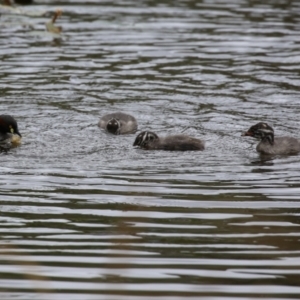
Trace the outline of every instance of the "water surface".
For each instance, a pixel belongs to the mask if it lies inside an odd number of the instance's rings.
[[[241,137],[241,133],[259,121],[270,122],[278,135],[299,136],[299,97],[300,25],[299,4],[295,1],[177,1],[173,3],[157,1],[38,1],[22,10],[48,13],[38,16],[2,13],[0,20],[0,111],[14,115],[24,136],[22,146],[1,155],[0,178],[0,216],[1,250],[0,293],[2,299],[164,299],[260,299],[298,299],[300,294],[299,201],[299,156],[262,158],[255,151],[256,141],[246,137]],[[136,135],[112,136],[100,130],[96,125],[101,115],[117,111],[129,112],[137,118],[140,130],[150,130],[162,135],[184,133],[206,140],[206,150],[202,152],[183,152],[145,151],[131,147]],[[56,22],[64,28],[60,38],[45,32],[45,25],[56,8],[62,9],[64,15]]]

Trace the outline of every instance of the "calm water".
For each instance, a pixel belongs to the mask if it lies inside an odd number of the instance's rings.
[[[220,300],[239,299],[299,299],[300,291],[300,169],[299,156],[262,158],[255,151],[256,140],[240,136],[242,132],[259,121],[268,121],[279,134],[299,137],[300,91],[299,65],[300,61],[300,4],[296,1],[186,1],[70,1],[36,0],[36,5],[23,8],[26,12],[52,12],[59,7],[64,11],[57,23],[64,28],[60,38],[45,32],[45,24],[52,15],[32,16],[2,13],[0,17],[0,112],[15,115],[24,138],[23,146],[1,155],[0,178],[0,222],[1,244],[0,291],[1,299],[126,300],[153,299],[169,300],[190,299]],[[140,130],[150,129],[161,135],[182,132],[206,140],[206,151],[180,153],[143,151],[132,147],[135,135],[113,136],[106,134],[96,126],[101,115],[116,111],[129,112],[137,118]]]

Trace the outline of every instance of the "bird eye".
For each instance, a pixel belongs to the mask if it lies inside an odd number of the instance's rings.
[[[10,131],[13,135],[14,131],[14,130],[12,126],[8,127],[10,128]]]

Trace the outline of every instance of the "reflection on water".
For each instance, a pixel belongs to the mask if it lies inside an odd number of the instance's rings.
[[[57,22],[64,28],[60,39],[44,32],[48,16],[31,16],[2,13],[0,21],[0,68],[1,112],[15,115],[24,139],[22,146],[1,155],[0,179],[1,209],[0,222],[1,248],[0,299],[182,299],[254,299],[264,297],[268,299],[297,299],[299,294],[299,208],[299,156],[264,158],[254,151],[257,141],[240,136],[243,131],[259,121],[268,121],[275,129],[276,134],[297,137],[299,124],[299,77],[297,63],[299,59],[299,6],[298,2],[208,1],[179,1],[172,3],[149,1],[130,2],[66,1],[55,2],[40,0],[35,5],[21,9],[42,12],[63,9],[63,15]],[[131,147],[136,135],[112,136],[99,129],[97,123],[102,115],[116,111],[129,112],[137,118],[140,130],[151,130],[163,135],[183,132],[206,141],[207,149],[202,152],[185,152],[145,151]]]

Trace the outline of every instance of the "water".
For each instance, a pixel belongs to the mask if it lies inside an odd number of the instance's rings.
[[[203,299],[208,300],[247,299],[298,299],[300,294],[299,201],[299,156],[262,158],[255,151],[256,141],[240,134],[259,121],[271,123],[278,135],[299,136],[299,52],[300,6],[296,1],[177,1],[173,3],[157,1],[37,1],[35,5],[21,9],[35,16],[2,13],[0,20],[0,112],[15,115],[24,138],[22,146],[1,156],[0,179],[0,222],[1,244],[0,299],[173,299]],[[132,148],[135,135],[111,137],[96,126],[101,115],[117,111],[129,112],[137,118],[140,130],[151,130],[163,135],[182,132],[206,140],[205,152],[153,152]],[[62,9],[63,15],[56,23],[64,28],[60,38],[45,32],[45,25],[56,8]]]

